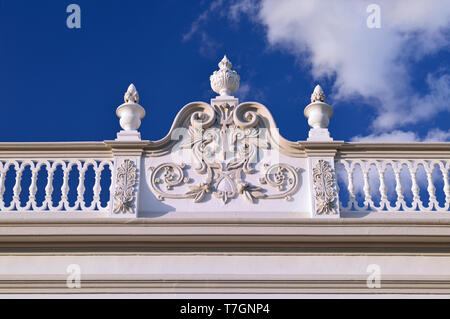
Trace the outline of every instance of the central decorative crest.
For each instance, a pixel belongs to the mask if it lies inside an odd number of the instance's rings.
[[[180,148],[191,150],[196,162],[195,170],[198,174],[205,175],[205,179],[196,185],[190,185],[187,192],[180,194],[170,192],[176,187],[192,183],[191,179],[187,178],[185,172],[187,166],[183,164],[165,163],[155,168],[151,168],[150,184],[160,200],[167,198],[178,199],[192,198],[196,203],[203,201],[209,193],[226,203],[240,195],[252,203],[264,199],[283,199],[290,200],[293,193],[298,189],[298,170],[286,164],[263,165],[264,172],[259,181],[261,185],[268,185],[276,189],[280,193],[268,194],[266,190],[259,186],[253,185],[245,181],[245,176],[258,173],[255,168],[260,151],[270,149],[270,145],[262,135],[258,126],[259,118],[256,112],[243,110],[245,104],[236,107],[227,103],[209,107],[205,112],[196,112],[192,114],[189,130],[189,141],[183,144]],[[243,114],[243,118],[239,120],[239,114]]]
[[[184,158],[192,158],[194,171],[200,176],[204,176],[202,180],[196,181],[189,177],[188,171],[192,168],[186,164],[164,163],[156,167],[151,167],[149,183],[159,200],[170,199],[192,199],[197,203],[207,200],[211,195],[225,203],[240,196],[252,203],[268,199],[282,199],[291,200],[292,195],[297,191],[299,180],[299,171],[287,164],[260,163],[261,159],[266,157],[267,152],[273,151],[267,135],[271,133],[263,128],[260,113],[263,106],[252,103],[237,104],[237,99],[221,97],[213,100],[211,105],[204,103],[194,103],[187,106],[181,113],[190,116],[187,137],[181,144],[180,150],[185,151]],[[231,68],[231,62],[225,57],[219,65],[221,70],[214,73],[211,79],[213,89],[222,95],[231,95],[239,86],[239,77]],[[256,179],[249,176],[260,174],[258,184],[247,181]],[[266,185],[272,187],[276,192],[269,192]],[[175,192],[175,189],[183,190],[185,192]]]

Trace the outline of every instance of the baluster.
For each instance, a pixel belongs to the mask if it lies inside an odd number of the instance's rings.
[[[360,164],[363,174],[364,185],[363,189],[365,197],[364,204],[367,209],[371,204],[373,207],[373,203],[371,194],[371,190],[369,180],[370,163],[364,162]]]
[[[70,162],[63,162],[65,165],[61,168],[63,168],[63,183],[61,189],[61,202],[59,206],[58,210],[62,208],[63,207],[67,210],[69,210],[69,206],[70,206],[68,201],[69,185],[68,186],[69,180],[69,175],[72,168],[72,163]]]
[[[52,163],[48,162],[46,163],[47,177],[47,184],[45,190],[45,205],[43,205],[43,209],[45,209],[46,204],[49,210],[53,210],[53,201],[52,197],[54,189],[53,184],[54,173],[56,169],[56,163],[50,164]]]
[[[75,207],[76,210],[79,206],[82,209],[86,208],[85,207],[84,196],[86,188],[85,187],[85,175],[86,171],[88,168],[88,164],[86,161],[84,165],[79,161],[78,160],[77,165],[79,173],[79,183],[77,189],[77,199]]]
[[[428,210],[432,210],[434,205],[439,206],[437,205],[436,194],[435,196],[436,189],[434,185],[432,174],[434,169],[434,164],[432,163],[427,163],[427,165],[424,165],[426,171],[427,177],[428,186],[427,189],[429,196]]]
[[[387,206],[388,202],[387,189],[386,185],[385,178],[386,165],[382,162],[377,161],[377,162],[376,166],[378,171],[380,183],[379,189],[380,193],[380,210],[384,210],[384,207]]]
[[[450,185],[448,175],[449,170],[448,166],[450,162],[447,162],[445,166],[443,165],[441,165],[441,171],[443,176],[444,182],[444,188],[443,188],[445,196],[445,207],[447,207],[447,210],[450,206]]]
[[[32,171],[31,183],[29,189],[29,200],[27,204],[27,210],[33,209],[37,205],[36,201],[37,185],[37,183],[38,165],[34,165],[34,164],[35,163],[31,162],[30,167]],[[33,166],[31,166],[31,164],[33,164]]]
[[[91,207],[91,209],[95,210],[96,209],[101,210],[100,194],[101,192],[101,176],[103,169],[104,171],[104,167],[103,163],[101,163],[94,166],[95,174],[95,183],[93,189],[93,201]]]
[[[22,163],[22,165],[16,161],[15,165],[16,175],[15,184],[13,190],[13,202],[11,207],[12,209],[15,204],[17,210],[21,210],[20,196],[22,189],[21,185],[22,179],[22,174],[24,166]]]
[[[412,209],[416,209],[419,205],[423,205],[422,204],[420,197],[420,189],[417,180],[417,163],[414,163],[408,162],[408,167],[412,183],[411,190],[411,191],[413,195]]]
[[[109,210],[114,204],[112,199],[114,195],[113,192],[113,184],[114,180],[115,170],[114,166],[112,162],[110,162],[109,165],[110,170],[111,174],[111,178],[110,185],[109,189],[110,199],[108,202],[108,204],[106,210]]]
[[[354,162],[350,162],[350,168],[346,167],[346,171],[348,176],[348,184],[349,200],[348,207],[350,210],[353,204],[356,210],[357,207],[355,191],[353,181]]]
[[[400,209],[401,205],[404,204],[404,198],[403,189],[401,183],[401,175],[400,177],[402,167],[402,163],[395,163],[395,165],[393,164],[392,166],[394,171],[396,183],[396,188],[395,188],[397,196],[396,207],[398,209]]]

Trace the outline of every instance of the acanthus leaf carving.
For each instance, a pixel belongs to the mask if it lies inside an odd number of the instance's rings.
[[[211,192],[209,183],[208,184],[203,183],[198,186],[191,186],[189,187],[190,191],[189,191],[184,195],[188,198],[193,198],[195,203],[199,203],[203,200],[205,196]]]
[[[137,181],[137,171],[133,161],[126,159],[122,164],[117,170],[116,181],[116,188],[114,196],[114,213],[117,214],[123,213],[126,214],[133,214],[133,205],[135,197],[135,188]]]
[[[316,215],[336,215],[336,198],[334,186],[334,177],[332,168],[327,162],[323,160],[319,160],[317,164],[313,170],[313,182],[315,194],[316,206]]]
[[[239,185],[239,194],[243,195],[250,203],[254,203],[256,199],[263,199],[267,197],[267,195],[263,193],[263,189],[259,187],[253,186],[247,183],[245,183]]]

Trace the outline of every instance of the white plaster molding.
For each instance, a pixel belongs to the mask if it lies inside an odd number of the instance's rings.
[[[130,142],[137,141],[141,141],[141,133],[135,130],[128,130],[130,131],[123,130],[117,134],[117,141]]]
[[[115,184],[114,205],[114,210],[113,210],[115,214],[133,214],[133,207],[135,200],[135,195],[136,191],[135,189],[137,182],[137,173],[135,163],[127,159],[118,167],[116,174]]]
[[[227,96],[225,97],[231,96],[238,90],[240,83],[240,77],[235,71],[231,70],[232,64],[228,59],[226,55],[219,64],[220,71],[215,71],[210,78],[211,84],[211,89],[222,97]]]
[[[139,210],[139,197],[141,185],[141,159],[142,149],[140,149],[141,145],[135,145],[131,144],[122,150],[114,150],[115,156],[113,178],[110,190],[112,203],[110,211],[110,218],[137,218]]]
[[[325,103],[326,101],[325,95],[321,87],[317,85],[312,95],[311,100],[311,104],[305,108],[304,114],[308,119],[308,123],[311,128],[309,135],[308,141],[333,141],[329,134],[328,127],[331,118],[333,114],[333,109],[329,105]]]
[[[219,199],[225,204],[241,196],[251,203],[257,204],[262,200],[275,200],[284,199],[290,202],[300,186],[299,179],[300,168],[295,168],[289,164],[276,162],[262,162],[259,158],[263,150],[272,150],[269,137],[270,132],[261,135],[261,129],[265,128],[263,119],[254,104],[245,104],[237,105],[238,100],[233,98],[223,98],[211,100],[211,105],[203,104],[201,109],[191,113],[190,124],[188,128],[189,135],[180,149],[187,149],[189,157],[193,157],[194,161],[187,166],[186,163],[162,162],[157,166],[149,166],[148,171],[148,183],[159,200],[172,199],[192,199],[196,204],[207,200],[209,194]],[[248,181],[248,177],[259,172],[259,180],[257,184]],[[200,174],[199,178],[189,178],[194,170]],[[175,190],[181,186],[185,186],[184,190]]]
[[[336,213],[337,204],[335,194],[335,176],[331,167],[328,163],[320,159],[313,169],[313,181],[314,193],[316,204],[316,215],[335,215]]]
[[[145,117],[146,113],[145,109],[139,105],[139,96],[135,87],[132,83],[125,94],[124,99],[125,103],[118,107],[116,113],[120,120],[120,124],[123,130],[123,131],[118,134],[117,140],[124,141],[136,140],[140,140],[140,135],[137,131],[141,124],[141,120]]]
[[[334,158],[328,157],[320,157],[319,153],[319,157],[313,156],[308,158],[308,166],[309,186],[311,194],[311,208],[312,206],[311,216],[315,218],[339,218],[340,214],[338,194],[337,183],[337,178],[334,169]]]

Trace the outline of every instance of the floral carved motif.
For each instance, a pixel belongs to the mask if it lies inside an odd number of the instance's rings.
[[[260,150],[270,150],[270,145],[260,132],[258,115],[254,111],[243,109],[225,103],[221,105],[213,105],[203,112],[196,112],[192,115],[188,141],[183,144],[181,148],[190,150],[195,160],[194,168],[197,174],[206,176],[200,181],[196,182],[187,177],[187,171],[191,168],[184,164],[165,163],[155,168],[150,168],[150,178],[149,183],[159,200],[170,199],[191,199],[197,203],[213,198],[217,198],[226,204],[231,200],[241,196],[251,203],[269,199],[282,199],[291,200],[299,185],[299,171],[291,166],[286,164],[264,165],[264,172],[260,180],[260,185],[253,185],[246,180],[246,176],[257,174],[256,166]],[[184,192],[172,192],[173,188],[186,185]],[[268,185],[277,191],[277,193],[270,193],[263,186]]]
[[[316,215],[336,215],[336,197],[334,187],[334,178],[333,171],[330,165],[324,160],[320,160],[317,164],[313,171],[313,182],[315,194],[316,206]]]
[[[137,171],[133,161],[129,160],[125,160],[122,164],[118,169],[116,179],[116,188],[114,196],[114,213],[117,214],[124,213],[133,214],[133,204],[135,197],[135,188],[137,180]]]

